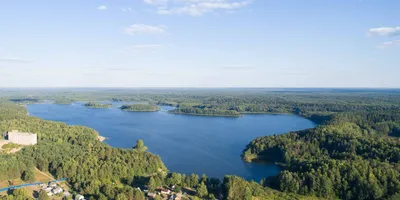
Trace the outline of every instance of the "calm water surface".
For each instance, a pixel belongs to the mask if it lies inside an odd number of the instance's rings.
[[[273,163],[268,164],[246,163],[241,160],[240,155],[245,146],[256,137],[283,133],[315,127],[314,123],[306,119],[292,115],[245,115],[240,118],[195,116],[169,114],[164,112],[174,107],[162,106],[163,111],[146,113],[130,112],[121,111],[118,107],[122,103],[114,103],[111,109],[92,109],[84,107],[82,103],[75,103],[71,105],[41,104],[33,104],[27,106],[29,114],[43,119],[64,122],[70,125],[81,125],[90,127],[97,130],[101,135],[108,138],[105,142],[114,147],[127,148],[135,146],[136,140],[143,139],[150,152],[160,155],[164,163],[170,171],[189,174],[195,173],[200,175],[204,173],[211,177],[222,178],[226,175],[237,175],[249,179],[259,180],[265,177],[277,174],[281,170]]]

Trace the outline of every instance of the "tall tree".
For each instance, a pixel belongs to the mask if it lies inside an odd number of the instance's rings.
[[[144,144],[144,141],[140,139],[141,140],[137,140],[136,144],[137,145],[133,148],[141,152],[143,152],[147,150],[147,148]]]

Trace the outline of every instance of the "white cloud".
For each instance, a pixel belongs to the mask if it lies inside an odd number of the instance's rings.
[[[170,0],[144,0],[145,3],[152,5],[160,5],[165,4]]]
[[[154,26],[142,24],[134,24],[130,26],[125,28],[125,33],[130,35],[147,34],[161,34],[165,32],[165,26]]]
[[[126,12],[131,12],[132,10],[132,8],[130,7],[126,7],[128,8],[121,8],[121,11]]]
[[[253,2],[253,0],[144,0],[144,2],[148,4],[157,6],[157,13],[163,15],[175,14],[182,15],[200,16],[206,13],[214,12],[219,10],[230,11],[234,11],[242,8],[247,6]]]
[[[9,58],[0,58],[0,62],[15,63],[29,63],[30,61],[19,58],[16,58],[13,57]]]
[[[376,36],[374,35],[383,36],[395,36],[400,35],[400,26],[396,26],[398,27],[385,27],[373,28],[369,29],[369,30],[367,34],[370,36]]]
[[[381,49],[384,49],[396,46],[400,46],[400,40],[393,40],[395,41],[391,41],[385,42],[378,46],[377,47]]]
[[[98,6],[97,9],[98,10],[103,11],[101,10],[105,10],[108,8],[104,5],[100,5],[102,6]]]
[[[119,50],[116,50],[117,53],[133,53],[131,52],[137,53],[142,52],[146,52],[151,51],[149,52],[155,51],[163,47],[163,45],[159,44],[143,44],[141,45],[137,45],[127,46]]]
[[[153,48],[157,48],[162,47],[162,45],[156,44],[146,44],[144,45],[138,45],[132,46],[133,48],[138,49],[144,49]]]
[[[251,66],[241,65],[226,65],[222,66],[222,69],[225,70],[255,70],[256,68]]]

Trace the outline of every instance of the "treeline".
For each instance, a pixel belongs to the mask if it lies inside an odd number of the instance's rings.
[[[335,113],[328,117],[324,124],[314,129],[258,138],[251,142],[243,152],[243,159],[247,161],[262,160],[280,163],[286,169],[277,176],[264,179],[263,184],[281,191],[329,198],[352,199],[384,199],[393,198],[400,194],[400,140],[389,136],[399,134],[399,110],[393,110],[378,106],[375,110],[357,109],[353,112],[347,112]]]
[[[179,104],[177,108],[173,110],[169,111],[170,113],[179,114],[201,115],[214,116],[232,116],[237,117],[241,115],[240,113],[234,110],[227,110],[221,109],[215,106],[201,105],[195,105],[195,106],[184,104]]]
[[[273,200],[314,199],[319,199],[317,198],[304,196],[291,193],[284,193],[268,188],[264,187],[258,183],[254,182],[249,182],[237,176],[226,176],[222,182],[216,178],[210,178],[203,174],[201,177],[195,174],[188,175],[176,173],[170,173],[165,176],[160,174],[144,179],[133,179],[131,185],[134,186],[139,186],[146,185],[147,189],[151,192],[157,191],[157,188],[163,187],[167,187],[171,188],[173,186],[175,192],[184,192],[192,196],[191,199],[204,199],[213,200],[217,199],[238,200],[250,200],[254,199]]]
[[[94,102],[90,101],[92,102],[88,102],[84,104],[85,107],[90,108],[109,108],[113,105],[111,103],[107,103],[101,104],[103,103]]]
[[[57,104],[65,105],[69,105],[73,103],[73,100],[64,98],[58,98],[54,100],[54,103]]]
[[[124,105],[120,107],[121,110],[135,112],[152,112],[159,111],[161,108],[159,106],[147,104],[134,104],[130,105]]]

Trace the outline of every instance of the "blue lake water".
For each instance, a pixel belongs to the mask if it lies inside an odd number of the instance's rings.
[[[103,136],[109,138],[105,142],[114,147],[125,148],[132,148],[138,139],[143,139],[150,152],[160,155],[164,163],[170,171],[188,174],[195,173],[200,175],[204,173],[211,177],[222,178],[226,175],[237,175],[249,179],[259,180],[265,177],[275,175],[280,171],[279,167],[272,163],[265,164],[257,163],[247,163],[242,161],[240,156],[242,151],[249,142],[258,137],[267,135],[278,134],[315,127],[315,124],[307,119],[292,115],[245,115],[239,118],[225,117],[212,117],[169,114],[165,111],[174,107],[162,106],[163,111],[146,113],[121,111],[118,107],[122,103],[114,103],[111,109],[92,109],[84,107],[82,103],[75,103],[71,105],[43,104],[32,104],[27,106],[29,114],[43,119],[64,122],[70,125],[81,125],[90,127],[96,130]]]

